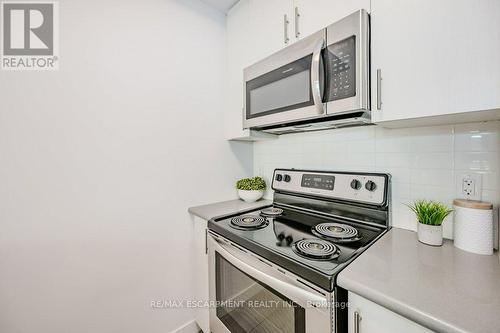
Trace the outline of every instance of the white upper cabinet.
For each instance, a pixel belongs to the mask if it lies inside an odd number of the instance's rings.
[[[252,43],[249,39],[251,35],[250,31],[250,7],[249,0],[241,0],[230,10],[227,16],[227,41],[226,50],[227,54],[225,82],[225,115],[224,119],[226,132],[226,136],[228,139],[249,137],[249,131],[244,131],[242,118],[244,86],[243,68],[251,64],[253,56],[253,50]]]
[[[254,56],[252,63],[256,62],[287,46],[294,42],[293,27],[293,4],[292,0],[249,0],[250,12],[250,23],[251,29],[249,37],[246,40],[254,50]]]
[[[294,0],[294,13],[293,36],[299,38],[305,37],[347,16],[360,9],[364,9],[370,12],[370,0]]]
[[[372,63],[372,117],[375,122],[389,125],[393,121],[413,119],[413,124],[433,124],[428,120],[446,116],[446,122],[454,122],[465,116],[456,113],[468,112],[463,119],[479,120],[496,116],[497,112],[473,112],[500,108],[500,0],[410,0],[406,1],[384,0],[373,0],[371,9]],[[377,69],[380,69],[381,81],[377,80]],[[380,102],[376,93],[380,93]]]

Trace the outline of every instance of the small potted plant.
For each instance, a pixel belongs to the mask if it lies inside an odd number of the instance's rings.
[[[417,233],[418,231],[418,240],[423,243],[435,246],[441,246],[443,241],[443,237],[442,224],[444,220],[453,210],[441,203],[433,201],[421,200],[417,200],[413,204],[408,206],[416,215],[418,222]]]
[[[236,184],[236,189],[237,187],[239,197],[246,202],[254,202],[260,199],[263,195],[266,188],[266,184],[263,178],[259,177],[254,177],[252,178],[246,178],[238,180]]]

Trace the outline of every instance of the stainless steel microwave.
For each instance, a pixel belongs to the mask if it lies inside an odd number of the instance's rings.
[[[244,69],[245,91],[245,102],[243,127],[279,134],[288,132],[303,131],[351,125],[367,124],[371,122],[369,81],[370,61],[369,51],[370,39],[369,14],[364,10],[360,10],[337,22],[287,47],[249,67]]]

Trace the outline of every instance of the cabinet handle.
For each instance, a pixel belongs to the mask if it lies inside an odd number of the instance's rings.
[[[289,40],[288,33],[288,28],[289,22],[287,14],[285,14],[284,17],[284,43],[287,44],[288,44]]]
[[[295,7],[295,37],[298,38],[299,38],[301,33],[300,34],[299,27],[299,21],[300,15],[298,7]]]
[[[377,69],[377,106],[377,110],[381,110],[382,106],[382,102],[381,93],[382,95],[381,88],[382,78],[381,73],[381,69]]]
[[[205,229],[205,254],[208,254],[208,229],[209,228]]]
[[[358,311],[355,311],[354,314],[354,333],[360,333],[360,329],[359,329],[361,318],[361,317]]]

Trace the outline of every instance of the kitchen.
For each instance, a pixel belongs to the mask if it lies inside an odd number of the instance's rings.
[[[498,332],[500,307],[500,263],[498,253],[500,90],[500,1],[288,0],[193,0],[99,1],[64,0],[57,3],[58,69],[40,71],[0,70],[2,98],[0,140],[2,176],[0,232],[0,332],[275,332]],[[246,84],[245,71],[277,54],[288,54],[308,38],[361,10],[366,36],[355,40],[355,55],[365,41],[365,60],[354,71],[365,78],[355,83],[366,111],[346,128],[329,111],[342,104],[323,100],[328,128],[306,131],[322,121],[280,121],[246,126]],[[249,231],[232,228],[230,218],[270,208],[273,204],[287,215],[308,216],[313,213],[330,222],[332,210],[350,211],[348,222],[365,236],[358,251],[326,279],[313,268],[295,270],[292,247],[298,239],[276,236],[282,247],[273,251],[246,241]],[[266,315],[248,327],[237,322],[234,331],[216,319],[217,308],[211,307],[216,264],[208,253],[223,252],[227,244],[238,249],[236,257],[252,254],[248,262],[267,287],[285,276],[288,284],[327,300],[327,307],[306,305],[281,325],[261,326]],[[417,218],[409,206],[422,199],[438,202],[453,210],[442,222],[443,246],[432,246],[419,242]],[[457,226],[467,228],[467,213],[494,229],[477,231],[476,235],[491,235],[491,254],[470,253],[488,245],[482,239],[457,245]],[[266,182],[263,198],[250,204],[238,199],[237,180],[259,176]],[[317,195],[318,189],[302,186],[286,189],[297,177],[326,188],[335,179],[333,192],[341,191],[338,197]],[[225,284],[230,299],[250,275],[239,267],[240,276],[226,264],[226,277],[239,276],[237,284]],[[267,235],[287,225],[276,223],[280,219],[267,217],[258,233]],[[348,252],[349,245],[329,242],[341,257]],[[337,30],[327,34],[321,50],[327,49]],[[327,58],[320,57],[316,69],[328,67]],[[343,309],[330,306],[336,299],[349,305]],[[291,123],[296,127],[291,133],[277,133]],[[364,193],[369,199],[355,198],[344,193]],[[295,89],[284,98],[302,96]],[[331,261],[322,261],[311,266],[326,267]],[[374,227],[377,231],[373,239],[366,236]],[[279,292],[290,300],[296,294]],[[274,89],[272,97],[284,90]],[[310,233],[302,227],[299,235]]]

